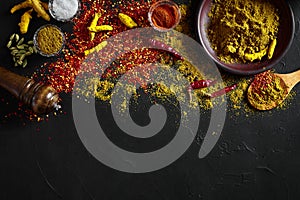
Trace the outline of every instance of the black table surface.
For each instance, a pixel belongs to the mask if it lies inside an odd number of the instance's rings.
[[[77,134],[72,116],[71,101],[71,95],[62,95],[63,103],[63,113],[56,116],[50,116],[48,121],[40,122],[23,121],[17,118],[5,119],[4,116],[17,110],[17,102],[6,90],[0,89],[0,100],[5,99],[5,103],[0,101],[0,199],[52,199],[122,199],[126,200],[151,199],[174,200],[193,199],[237,199],[241,200],[254,199],[300,199],[300,157],[300,122],[300,98],[295,96],[286,110],[278,110],[264,113],[258,112],[247,116],[243,114],[236,117],[236,111],[228,110],[224,129],[217,144],[209,155],[203,159],[199,159],[197,155],[201,144],[195,140],[183,156],[169,166],[154,172],[138,174],[119,172],[104,165],[98,161],[86,150]],[[1,28],[0,49],[0,65],[22,75],[29,76],[37,69],[32,67],[24,69],[11,67],[12,63],[9,53],[5,46],[10,35],[18,30],[18,23],[21,13],[10,15],[9,10],[18,0],[2,1],[0,9],[0,24]],[[293,43],[285,58],[274,68],[279,72],[290,72],[300,68],[299,62],[300,48],[300,3],[296,0],[288,0],[291,6],[295,16],[296,31]],[[30,38],[38,27],[46,22],[34,18],[26,36]],[[38,66],[48,60],[35,54],[29,61],[29,66]],[[66,29],[68,25],[54,21],[50,21]],[[115,128],[108,122],[104,122],[112,132]],[[300,90],[299,84],[294,90],[299,94]],[[202,1],[192,1],[196,6]]]

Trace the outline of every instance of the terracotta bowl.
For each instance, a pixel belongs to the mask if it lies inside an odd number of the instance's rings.
[[[272,68],[274,65],[278,64],[287,52],[292,43],[295,29],[295,25],[294,16],[292,11],[288,3],[284,0],[273,0],[272,3],[278,8],[280,20],[279,23],[280,23],[277,38],[277,44],[272,59],[265,59],[261,61],[244,64],[237,63],[229,64],[225,63],[218,59],[217,55],[211,47],[207,34],[207,28],[210,21],[208,14],[211,8],[213,0],[203,0],[202,4],[200,7],[199,12],[197,18],[197,30],[199,38],[205,50],[209,55],[217,64],[220,67],[225,70],[235,74],[246,75],[251,75],[259,73]]]

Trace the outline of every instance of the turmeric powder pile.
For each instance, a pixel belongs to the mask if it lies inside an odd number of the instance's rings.
[[[276,45],[276,37],[279,25],[279,15],[277,10],[270,0],[229,0],[225,1],[221,0],[215,0],[208,15],[211,21],[208,26],[207,33],[212,47],[220,60],[226,63],[247,63],[255,61],[259,61],[264,58],[271,59]]]
[[[53,25],[45,25],[44,27],[40,27],[42,28],[37,32],[36,39],[37,46],[40,51],[41,54],[47,56],[51,56],[59,52],[63,46],[63,44],[64,40],[63,35],[59,28]]]

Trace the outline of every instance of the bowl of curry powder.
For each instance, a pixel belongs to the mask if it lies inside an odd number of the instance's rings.
[[[60,28],[54,25],[50,24],[46,24],[38,29],[35,33],[33,38],[34,44],[39,54],[46,57],[50,57],[58,55],[62,50],[64,46],[65,40],[64,34],[63,33]]]
[[[200,40],[205,50],[209,55],[217,64],[221,68],[234,74],[247,75],[257,74],[272,68],[279,63],[287,52],[292,43],[295,29],[295,24],[293,12],[288,3],[284,0],[228,0],[224,1],[220,0],[203,0],[198,13],[197,22],[197,32]]]

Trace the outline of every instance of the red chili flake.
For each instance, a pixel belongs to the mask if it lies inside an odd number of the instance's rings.
[[[254,87],[252,87],[253,92],[260,94],[261,94],[262,90],[263,92],[262,88],[268,88],[269,84],[271,84],[275,79],[275,75],[270,70],[256,75],[252,83]]]
[[[72,34],[66,34],[66,47],[62,58],[53,63],[45,64],[46,67],[40,70],[40,72],[34,75],[34,79],[41,79],[52,85],[58,92],[63,92],[67,93],[72,92],[76,76],[83,71],[82,67],[82,62],[85,58],[84,51],[88,49],[92,48],[109,37],[129,29],[121,23],[118,18],[118,13],[122,12],[127,14],[135,20],[140,27],[146,27],[150,26],[147,17],[148,11],[150,7],[150,2],[146,1],[128,1],[122,0],[116,3],[112,3],[111,1],[105,1],[82,0],[82,11],[80,15],[72,20],[74,24]],[[158,51],[150,50],[137,50],[121,56],[119,65],[110,71],[107,71],[101,78],[117,78],[138,64],[148,63],[157,61],[158,57]],[[97,33],[94,40],[90,42],[90,34],[87,28],[93,19],[93,15],[97,12],[101,13],[101,17],[98,21],[98,25],[108,24],[114,27],[113,31],[107,33],[102,32]],[[92,63],[85,63],[84,70],[93,73],[97,72],[97,63],[90,62]],[[43,74],[47,74],[47,76],[43,76]]]
[[[119,22],[118,13],[124,13],[130,16],[137,23],[139,27],[151,27],[148,18],[148,11],[152,3],[156,2],[157,0],[150,1],[146,0],[137,1],[133,0],[121,0],[117,2],[97,0],[82,0],[82,9],[80,14],[72,20],[73,24],[73,28],[72,33],[66,33],[66,42],[65,47],[60,58],[53,62],[46,62],[33,73],[32,78],[37,81],[42,81],[49,84],[53,87],[60,93],[70,93],[73,89],[75,80],[78,75],[86,72],[96,74],[104,74],[98,79],[108,79],[113,82],[117,82],[118,78],[133,68],[137,68],[141,75],[140,77],[132,78],[131,82],[141,84],[146,83],[150,76],[150,72],[147,68],[142,66],[146,63],[156,63],[160,58],[160,50],[154,49],[141,49],[133,50],[118,57],[116,63],[112,63],[108,70],[100,73],[97,59],[92,59],[94,62],[83,64],[85,58],[84,51],[93,47],[112,36],[113,36],[130,29]],[[43,117],[35,115],[31,110],[20,104],[16,111],[9,114],[3,114],[5,118],[10,118],[17,117],[39,122],[48,121],[48,117]],[[90,24],[93,18],[94,14],[99,12],[101,15],[97,25],[108,24],[114,27],[113,31],[96,33],[95,39],[90,42],[90,34],[87,28]],[[174,57],[181,58],[176,54],[174,49],[167,48]],[[4,103],[5,99],[1,99],[0,101]],[[153,43],[158,45],[158,41]],[[52,115],[57,115],[57,112]]]

